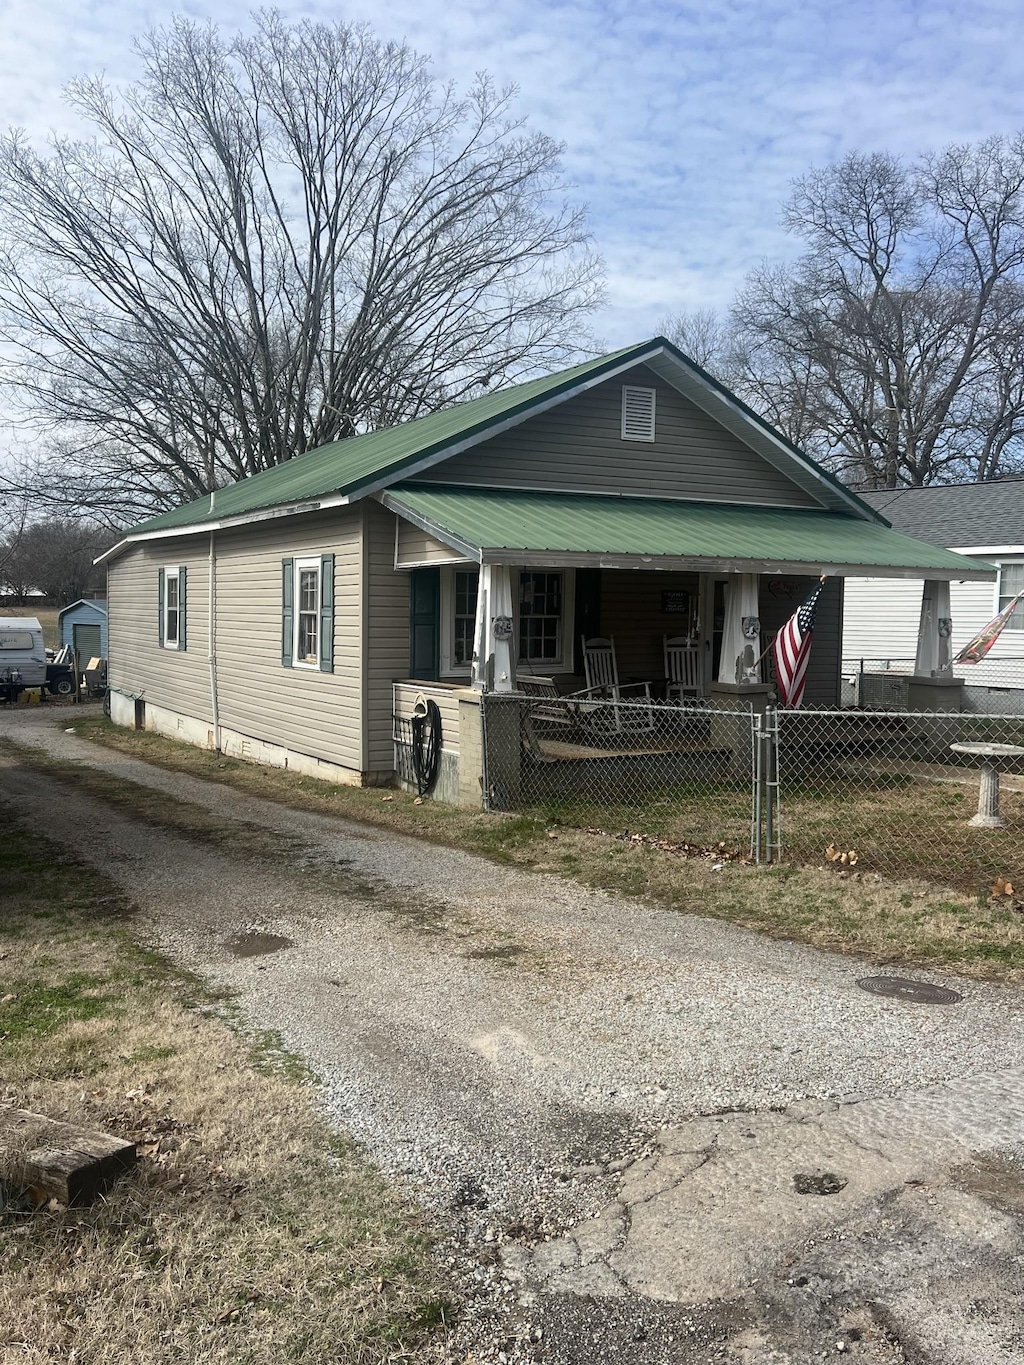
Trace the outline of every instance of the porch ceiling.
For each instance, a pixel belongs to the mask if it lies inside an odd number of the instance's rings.
[[[380,494],[385,505],[442,541],[482,562],[553,565],[771,573],[827,573],[840,576],[919,577],[955,580],[991,580],[995,574],[993,566],[917,540],[876,523],[825,511],[594,495],[541,493],[406,483]]]

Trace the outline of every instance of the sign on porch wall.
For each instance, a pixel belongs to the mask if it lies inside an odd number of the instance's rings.
[[[688,591],[676,590],[663,590],[662,595],[662,612],[666,614],[690,614],[691,595]]]

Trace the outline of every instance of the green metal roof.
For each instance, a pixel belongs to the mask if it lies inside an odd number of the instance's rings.
[[[891,530],[886,526],[833,512],[718,503],[477,489],[409,483],[390,488],[384,496],[385,504],[457,547],[479,551],[483,560],[521,562],[524,555],[605,556],[651,560],[727,561],[729,565],[763,564],[887,571],[891,573],[931,571],[944,578],[987,578],[995,572],[990,566]]]
[[[403,468],[460,440],[465,440],[546,400],[586,379],[591,379],[651,350],[653,343],[648,341],[594,359],[562,371],[501,390],[400,425],[325,445],[290,459],[283,464],[217,490],[212,503],[210,495],[153,517],[131,529],[130,536],[223,520],[272,507],[305,502],[336,494],[353,494],[387,474],[399,477]]]
[[[359,497],[410,475],[420,462],[474,442],[575,390],[581,383],[595,383],[611,372],[664,355],[676,373],[684,373],[702,396],[726,418],[737,413],[741,432],[752,446],[780,459],[796,479],[810,479],[814,495],[873,521],[885,523],[883,517],[853,494],[664,338],[659,337],[612,352],[548,376],[526,382],[390,428],[322,446],[274,467],[136,525],[127,535],[134,537],[224,522],[279,507],[294,507],[334,496]]]

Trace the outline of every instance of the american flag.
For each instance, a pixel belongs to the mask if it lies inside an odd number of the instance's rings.
[[[1014,597],[1003,610],[984,627],[958,654],[953,662],[960,663],[978,663],[987,655],[1012,616],[1023,593]]]
[[[783,706],[793,709],[799,708],[803,698],[818,601],[826,580],[822,578],[795,613],[778,632],[772,646],[778,693]]]

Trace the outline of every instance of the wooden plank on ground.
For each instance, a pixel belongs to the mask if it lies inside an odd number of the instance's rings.
[[[0,1106],[0,1170],[7,1181],[20,1187],[38,1204],[53,1198],[66,1205],[85,1203],[136,1163],[136,1144],[99,1131],[83,1129],[50,1119],[45,1116],[7,1106]]]

